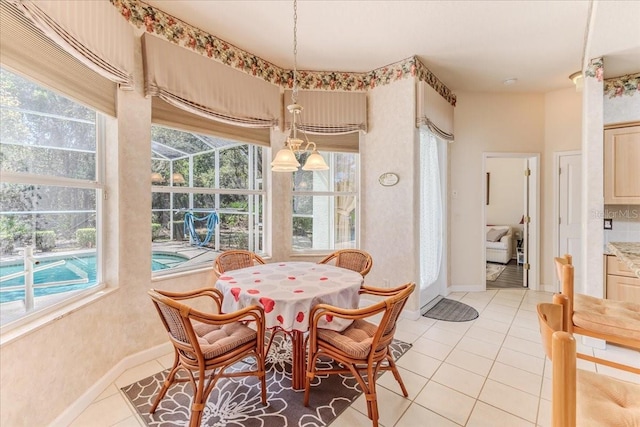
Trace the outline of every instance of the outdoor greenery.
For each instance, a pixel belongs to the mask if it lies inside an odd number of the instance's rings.
[[[90,248],[95,247],[96,241],[96,228],[83,228],[76,231],[77,240],[79,245],[84,248]]]
[[[0,163],[2,172],[19,172],[42,176],[61,177],[85,180],[95,180],[96,174],[96,112],[37,85],[4,69],[0,69]],[[38,185],[27,183],[10,184],[3,181],[0,187],[0,233],[3,237],[2,253],[11,253],[15,248],[34,244],[42,251],[51,250],[58,246],[74,246],[75,230],[80,226],[95,225],[96,191],[57,185]]]

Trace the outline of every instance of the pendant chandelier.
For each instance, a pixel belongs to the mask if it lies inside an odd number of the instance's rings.
[[[296,172],[300,166],[297,156],[308,152],[312,153],[307,158],[302,170],[309,171],[317,171],[328,170],[329,168],[324,159],[318,152],[314,142],[309,141],[306,133],[303,129],[300,116],[303,109],[301,105],[297,103],[298,90],[297,69],[297,0],[294,0],[294,32],[293,36],[294,48],[293,50],[294,58],[292,104],[288,105],[287,109],[292,116],[290,133],[285,142],[285,147],[278,151],[271,165],[274,172]],[[304,136],[304,140],[297,137],[299,132]]]

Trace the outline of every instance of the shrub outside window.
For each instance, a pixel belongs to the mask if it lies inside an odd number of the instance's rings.
[[[358,214],[359,210],[358,177],[358,165],[359,155],[355,153],[329,152],[320,152],[329,166],[329,170],[317,172],[299,170],[293,175],[292,226],[293,233],[292,240],[293,250],[297,252],[314,251],[323,251],[357,247],[358,241]],[[307,158],[305,154],[299,159],[302,165]]]
[[[99,113],[45,88],[1,67],[0,72],[0,104],[1,120],[0,159],[2,178],[0,182],[0,285],[1,322],[3,326],[52,306],[100,288],[100,205],[102,191],[101,172],[98,153],[103,143],[104,121]],[[28,250],[33,252],[33,259],[39,264],[33,265],[34,274],[22,274],[30,269],[30,261],[25,262],[25,254]]]
[[[233,249],[246,249],[263,254],[265,246],[263,228],[264,204],[266,192],[263,185],[263,169],[265,150],[260,146],[153,125],[151,151],[152,159],[152,248],[154,260],[164,264],[156,269],[164,272],[210,265],[218,252]],[[160,259],[163,255],[174,255],[166,262]]]

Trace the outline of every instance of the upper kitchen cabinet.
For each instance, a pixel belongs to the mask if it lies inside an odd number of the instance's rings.
[[[629,205],[640,205],[640,125],[605,129],[604,134],[604,204]]]

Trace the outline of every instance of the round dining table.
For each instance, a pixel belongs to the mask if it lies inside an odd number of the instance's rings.
[[[296,390],[303,390],[306,365],[306,356],[304,334],[309,328],[309,313],[316,304],[324,303],[344,308],[358,308],[359,290],[363,282],[363,277],[357,272],[327,264],[319,264],[311,262],[277,262],[229,271],[222,274],[217,280],[215,285],[224,295],[222,307],[223,312],[232,312],[251,305],[259,305],[265,309],[265,327],[274,330],[281,329],[289,334],[292,340],[292,387]],[[320,321],[320,327],[341,331],[350,325],[351,320],[336,318],[325,318]]]

